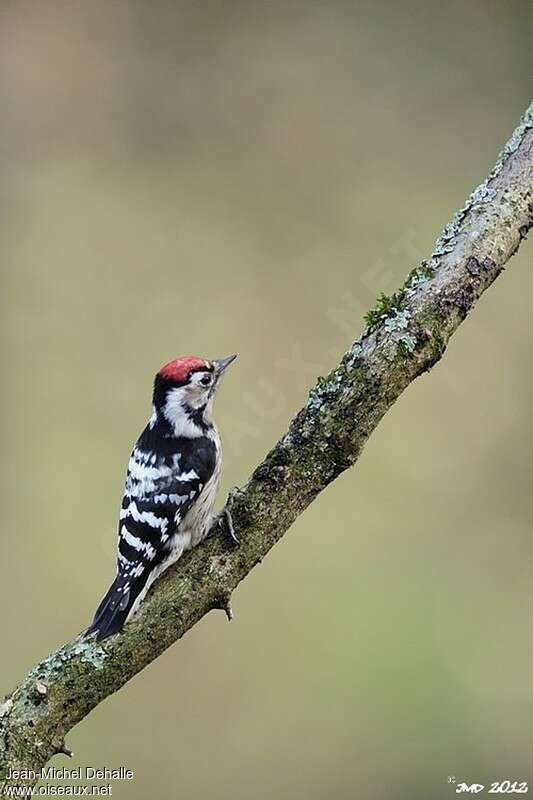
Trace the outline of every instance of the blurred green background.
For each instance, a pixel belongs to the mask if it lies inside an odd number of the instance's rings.
[[[161,363],[179,354],[240,354],[218,397],[217,418],[225,440],[224,490],[243,481],[284,429],[317,375],[328,371],[361,328],[361,318],[380,291],[392,292],[430,248],[444,224],[486,174],[530,99],[533,8],[527,1],[371,2],[33,2],[21,0],[0,5],[2,329],[2,648],[0,692],[9,691],[31,665],[88,623],[114,572],[116,521],[129,449],[149,414],[152,376]],[[112,785],[116,797],[275,798],[413,800],[454,796],[447,776],[476,783],[506,778],[532,780],[533,644],[531,452],[533,448],[531,350],[532,245],[529,241],[454,338],[442,363],[408,390],[373,435],[356,469],[344,475],[299,519],[287,537],[234,594],[235,622],[213,612],[176,646],[100,707],[67,738],[76,764],[132,768],[136,780]]]

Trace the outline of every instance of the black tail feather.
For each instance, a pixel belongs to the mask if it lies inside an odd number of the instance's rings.
[[[118,574],[98,607],[91,625],[87,629],[84,635],[96,634],[96,640],[100,641],[121,630],[135,601],[142,589],[145,581],[137,579],[132,582],[131,578],[126,578]],[[124,590],[126,583],[129,583],[129,589]]]

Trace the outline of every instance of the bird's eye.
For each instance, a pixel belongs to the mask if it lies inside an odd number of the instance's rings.
[[[211,376],[209,375],[205,375],[200,379],[200,383],[205,386],[208,386],[211,382]]]

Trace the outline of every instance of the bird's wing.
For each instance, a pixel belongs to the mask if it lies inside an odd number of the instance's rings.
[[[212,441],[198,441],[169,458],[168,454],[163,457],[136,446],[130,459],[120,517],[117,563],[117,576],[97,610],[87,633],[95,633],[98,639],[102,639],[120,629],[127,618],[137,599],[145,590],[149,577],[168,556],[172,545],[172,539],[189,510],[197,500],[203,488],[213,473],[216,452]]]
[[[191,452],[183,452],[171,459],[167,458],[159,464],[153,453],[135,447],[129,464],[124,497],[120,514],[118,550],[118,571],[121,576],[139,577],[146,570],[151,571],[168,553],[173,537],[187,513],[199,496],[213,469],[211,448],[199,446]]]

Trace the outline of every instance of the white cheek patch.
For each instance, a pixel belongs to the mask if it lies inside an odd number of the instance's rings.
[[[209,387],[204,387],[198,384],[189,384],[182,387],[175,388],[168,392],[165,404],[163,408],[163,415],[173,427],[174,435],[178,437],[195,438],[203,435],[202,429],[191,417],[190,411],[205,407],[209,402]]]

